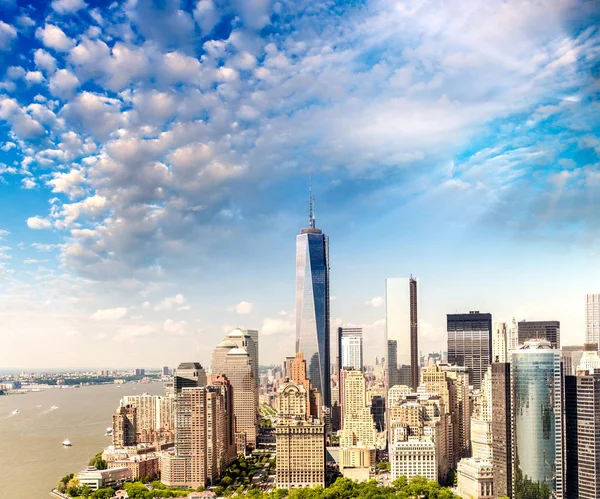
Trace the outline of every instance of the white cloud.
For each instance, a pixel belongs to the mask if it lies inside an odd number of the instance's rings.
[[[38,71],[30,71],[26,73],[25,78],[28,83],[33,84],[37,84],[41,83],[44,79],[44,77],[42,73]]]
[[[58,26],[50,24],[46,24],[44,28],[38,28],[36,31],[36,37],[41,40],[44,46],[60,52],[66,52],[74,46],[73,40],[66,36],[66,35]]]
[[[262,326],[260,330],[261,335],[265,336],[282,335],[287,335],[291,336],[295,331],[295,322],[291,320],[278,318],[272,318],[268,317],[263,320]]]
[[[16,37],[17,33],[14,27],[0,20],[0,51],[6,51],[10,49],[12,42]]]
[[[56,61],[54,57],[46,51],[40,48],[35,51],[34,56],[35,66],[49,73],[53,72],[56,68]]]
[[[154,307],[154,310],[158,311],[165,310],[170,310],[175,305],[180,305],[185,304],[186,300],[183,294],[177,294],[171,297],[167,297]]]
[[[187,321],[179,321],[168,319],[164,323],[163,328],[165,332],[172,335],[181,336],[189,334],[189,327]]]
[[[126,307],[117,307],[119,308],[105,309],[100,309],[91,315],[91,319],[99,321],[114,321],[122,319],[127,316],[128,310]]]
[[[384,302],[383,298],[379,296],[377,296],[363,303],[368,307],[373,308],[379,308],[383,306]]]
[[[149,325],[134,325],[121,328],[118,333],[114,338],[114,341],[119,342],[134,342],[138,338],[145,337],[153,334],[156,332],[155,328]]]
[[[52,227],[52,225],[50,221],[44,218],[42,218],[38,216],[34,216],[27,219],[27,226],[32,229],[48,229]]]
[[[84,0],[53,0],[51,4],[52,9],[56,12],[61,15],[74,13],[88,6]]]
[[[21,180],[22,186],[23,188],[27,190],[33,189],[38,186],[37,185],[36,181],[32,178],[30,177],[26,177]]]
[[[232,311],[237,313],[240,314],[248,314],[252,312],[254,307],[252,303],[244,301],[241,302],[228,308],[228,311]]]
[[[49,85],[49,89],[52,94],[63,99],[71,97],[77,87],[79,87],[80,83],[79,79],[72,73],[65,69],[60,69],[54,73],[50,79]]]
[[[10,234],[10,232],[6,230],[2,229],[0,229],[0,239],[1,239],[5,237]]]
[[[57,193],[64,193],[70,196],[70,197],[81,196],[84,192],[82,185],[85,181],[82,171],[75,168],[66,173],[60,172],[55,172],[52,179],[47,182],[48,184],[52,186],[52,192]]]

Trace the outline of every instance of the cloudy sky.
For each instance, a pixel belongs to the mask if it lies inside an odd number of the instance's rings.
[[[261,363],[278,362],[294,349],[295,236],[308,222],[308,178],[312,175],[318,223],[330,237],[332,324],[365,325],[368,362],[382,354],[384,278],[418,276],[421,290],[421,351],[445,350],[445,313],[473,310],[490,311],[496,319],[560,319],[564,344],[583,342],[583,300],[586,292],[600,292],[600,9],[597,2],[566,0],[445,1],[147,0],[102,3],[92,0],[0,1],[0,367],[157,366],[195,359],[208,364],[212,349],[228,329],[240,325],[261,330]]]

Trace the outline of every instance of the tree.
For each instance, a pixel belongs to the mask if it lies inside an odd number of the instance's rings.
[[[381,462],[377,464],[377,469],[381,471],[389,471],[391,470],[391,466],[389,462]]]
[[[215,493],[217,497],[219,497],[223,496],[224,488],[223,486],[216,486],[214,492]]]
[[[90,486],[86,484],[85,484],[81,486],[79,490],[79,495],[85,498],[87,498],[91,496],[92,492],[92,490]]]
[[[96,469],[101,470],[107,469],[107,463],[106,461],[102,459],[102,453],[97,453],[91,460],[90,458],[89,464],[90,466],[94,466]]]

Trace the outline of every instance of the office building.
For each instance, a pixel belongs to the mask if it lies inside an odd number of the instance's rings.
[[[339,458],[338,463],[340,472],[342,473],[343,477],[358,482],[368,481],[370,478],[370,469],[377,464],[376,457],[376,448],[373,446],[358,445],[356,446],[339,448]]]
[[[163,376],[168,376],[169,374],[169,370],[168,366],[163,366],[162,372]]]
[[[371,410],[370,403],[368,404],[366,398],[366,382],[364,374],[360,371],[346,371],[344,378],[344,386],[342,403],[343,413],[342,430],[340,438],[340,446],[344,447],[348,447],[362,444],[367,446],[374,445],[376,440],[376,432]]]
[[[358,370],[362,371],[363,367],[363,347],[362,328],[354,327],[338,327],[338,333],[339,357],[340,360],[338,373],[342,368],[348,368],[354,370]]]
[[[235,422],[237,448],[238,452],[245,452],[246,445],[256,448],[256,440],[258,429],[258,391],[254,376],[254,370],[247,350],[236,347],[229,350],[225,360],[224,373],[231,385],[233,393],[233,406]]]
[[[434,481],[438,481],[438,471],[436,450],[435,445],[430,437],[411,437],[405,441],[399,441],[390,447],[389,456],[391,471],[391,481],[395,480],[401,476],[405,476],[409,479],[415,476],[421,476]]]
[[[550,342],[552,349],[560,349],[560,321],[520,321],[518,324],[518,340],[519,346],[524,345],[529,340],[544,339]]]
[[[457,472],[457,492],[460,497],[464,499],[494,499],[494,482],[493,483],[494,472],[492,463],[488,460],[481,460],[477,458],[467,458],[462,460],[458,463]]]
[[[276,400],[276,407],[279,417],[292,420],[302,420],[308,417],[307,411],[310,406],[309,395],[304,385],[293,381],[289,381],[280,386]]]
[[[137,368],[136,370],[135,368],[135,376],[144,376],[145,374],[145,369],[141,368]]]
[[[199,362],[182,362],[177,368],[174,377],[173,393],[176,395],[185,387],[190,387],[207,386],[207,377],[204,369]]]
[[[585,300],[586,333],[585,340],[587,344],[595,344],[600,345],[600,294],[587,294]]]
[[[99,470],[89,465],[76,475],[77,481],[78,479],[81,486],[86,485],[93,491],[109,487],[120,487],[123,483],[132,479],[130,470],[126,467],[122,467],[102,470]]]
[[[508,356],[508,333],[506,323],[502,322],[495,322],[492,337],[492,354],[493,362],[499,362],[503,363],[507,362]]]
[[[562,499],[564,495],[564,475],[565,469],[563,444],[564,438],[563,396],[560,351],[554,349],[549,341],[545,339],[528,340],[516,351],[512,353],[511,366],[511,408],[513,440],[512,444],[513,484],[513,497],[544,497],[548,490],[551,497]]]
[[[276,426],[276,457],[277,461],[276,476],[276,484],[277,488],[285,489],[320,486],[325,487],[326,469],[325,457],[326,451],[326,442],[325,425],[316,421],[300,420],[282,420]]]
[[[471,375],[470,380],[475,389],[479,388],[484,374],[491,360],[492,334],[492,319],[491,314],[472,311],[467,314],[447,314],[448,347],[448,363],[466,367]]]
[[[470,374],[468,368],[461,366],[456,366],[445,364],[440,364],[440,367],[453,382],[455,389],[456,398],[454,410],[457,415],[457,434],[458,452],[455,456],[459,459],[471,455],[471,404],[469,386]]]
[[[512,422],[511,409],[510,363],[493,363],[491,367],[492,389],[492,458],[494,477],[495,497],[512,497],[512,435],[511,426]]]
[[[563,366],[563,375],[576,375],[580,362],[584,353],[584,345],[570,345],[568,346],[563,346],[561,349],[561,359]]]
[[[565,376],[565,389],[566,467],[566,497],[582,499],[600,499],[600,367],[594,367],[590,369],[579,369],[576,376]],[[586,344],[585,357],[589,357],[581,363],[600,366],[600,359],[597,352],[597,344]]]
[[[375,426],[377,432],[383,432],[385,428],[385,414],[386,410],[385,401],[385,397],[378,395],[374,395],[371,399],[371,413]]]
[[[135,407],[137,411],[137,442],[143,442],[168,441],[172,441],[172,433],[174,429],[173,419],[174,403],[174,397],[153,395],[145,393],[140,395],[126,396],[122,398],[121,405],[127,407]]]
[[[514,316],[511,322],[510,327],[508,327],[507,348],[507,363],[510,360],[512,352],[518,349],[519,344],[518,341],[518,328],[517,323]]]
[[[118,446],[135,446],[137,443],[137,411],[135,407],[119,407],[116,412],[112,417],[112,426],[113,430],[112,439],[113,445]]]
[[[419,382],[418,318],[418,291],[417,280],[411,277],[407,279],[401,278],[386,279],[386,337],[388,368],[387,373],[387,389],[397,385],[408,385],[415,391]]]
[[[241,348],[247,350],[255,381],[259,385],[259,355],[258,330],[249,330],[237,328],[226,335],[225,340],[231,341],[237,348]],[[214,372],[214,374],[220,374]]]
[[[320,228],[315,228],[312,192],[310,198],[310,204],[309,227],[302,229],[296,240],[296,352],[302,352],[307,363],[307,376],[310,380],[313,387],[318,390],[325,406],[330,407],[330,365],[331,361],[330,346],[330,302],[329,279],[329,253],[328,238]]]
[[[470,422],[471,426],[470,437],[472,449],[472,457],[481,460],[491,460],[493,454],[492,415],[492,376],[490,367],[484,376],[480,389],[475,391],[474,395],[473,408]]]

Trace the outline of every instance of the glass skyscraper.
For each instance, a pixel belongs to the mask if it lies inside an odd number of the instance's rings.
[[[307,376],[310,380],[313,387],[317,388],[322,397],[323,404],[330,408],[330,303],[329,280],[329,257],[328,238],[320,228],[315,228],[315,221],[312,209],[312,195],[309,227],[302,229],[296,240],[296,352],[302,352],[307,364]]]
[[[448,345],[448,363],[463,366],[469,369],[472,384],[475,389],[479,389],[484,375],[492,359],[492,316],[488,313],[481,313],[477,311],[472,311],[467,314],[447,314]]]
[[[544,499],[553,498],[562,499],[564,495],[564,471],[565,467],[563,450],[564,434],[563,399],[560,351],[552,348],[549,340],[528,340],[516,351],[512,353],[511,372],[513,451],[513,497],[523,499]]]

